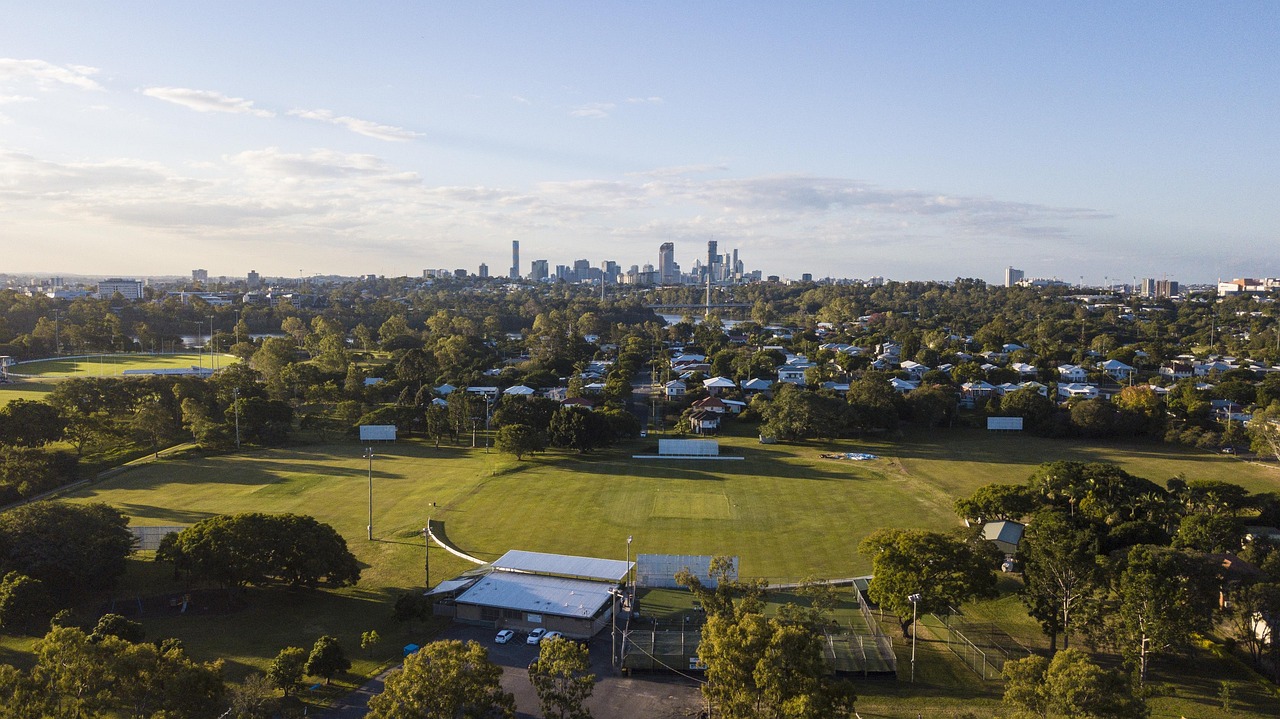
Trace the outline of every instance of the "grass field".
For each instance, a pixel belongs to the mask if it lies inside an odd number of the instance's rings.
[[[12,366],[10,372],[44,378],[55,378],[93,376],[118,376],[126,370],[163,368],[168,369],[211,366],[209,353],[192,352],[172,354],[109,354],[73,359],[47,359]],[[217,367],[226,366],[240,360],[232,355],[217,354],[214,358]]]
[[[15,399],[33,400],[42,400],[53,388],[53,384],[47,381],[21,380],[16,378],[8,383],[0,384],[0,407]]]
[[[375,628],[397,646],[425,631],[391,625],[390,606],[399,592],[423,585],[423,546],[420,533],[428,518],[444,523],[448,538],[465,552],[490,560],[513,548],[623,559],[628,535],[635,537],[630,553],[738,554],[743,576],[790,582],[809,576],[845,577],[868,573],[870,563],[855,550],[860,539],[879,526],[945,529],[958,525],[951,503],[989,481],[1021,482],[1041,463],[1060,459],[1116,461],[1130,472],[1160,483],[1173,476],[1234,481],[1254,491],[1280,490],[1277,468],[1168,445],[1099,445],[963,430],[909,437],[899,442],[841,442],[763,446],[747,436],[721,436],[722,453],[745,456],[742,462],[632,460],[630,454],[651,453],[653,438],[619,450],[584,456],[550,454],[519,462],[507,455],[466,447],[440,447],[413,441],[375,447],[373,541],[367,541],[368,479],[362,445],[354,441],[161,462],[144,466],[76,492],[70,501],[102,501],[122,509],[138,525],[189,524],[220,513],[251,511],[306,513],[334,526],[346,539],[365,570],[359,586],[335,592],[251,592],[249,606],[233,614],[143,617],[153,636],[179,636],[199,657],[227,657],[234,674],[263,667],[282,646],[307,645],[322,633],[335,633],[348,648],[358,647],[360,632]],[[993,690],[935,647],[920,666],[927,688],[910,700],[904,688],[874,687],[863,716],[907,716],[874,711],[878,707],[953,706],[961,713],[967,698],[989,702]],[[117,598],[177,590],[156,565],[136,560]],[[1014,597],[1009,596],[975,609],[1009,621],[1011,633],[1029,643],[1044,642]],[[433,584],[472,566],[434,546],[429,553]],[[821,459],[821,452],[870,451],[882,459],[860,462]],[[356,672],[368,672],[395,654],[384,647],[372,658],[358,657]],[[6,640],[0,653],[21,651],[21,645]]]

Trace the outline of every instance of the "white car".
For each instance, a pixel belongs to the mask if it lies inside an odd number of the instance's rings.
[[[542,636],[542,641],[546,641],[552,639],[563,638],[564,635],[558,631],[551,631]]]
[[[507,629],[503,629],[498,632],[494,639],[495,643],[502,644],[507,644],[514,635],[514,631]]]
[[[544,628],[536,628],[529,633],[526,642],[530,645],[537,645],[548,631]]]

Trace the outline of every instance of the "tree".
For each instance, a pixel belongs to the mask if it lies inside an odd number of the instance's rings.
[[[956,513],[964,519],[974,520],[980,523],[991,521],[1018,520],[1034,511],[1037,505],[1034,497],[1026,486],[995,483],[981,486],[967,498],[955,501]]]
[[[382,639],[376,630],[369,630],[361,634],[361,648],[368,652],[371,658],[373,649],[380,641]]]
[[[1249,652],[1255,663],[1259,662],[1268,646],[1275,652],[1280,653],[1276,648],[1280,641],[1280,634],[1276,630],[1275,621],[1280,615],[1280,582],[1262,582],[1240,588],[1234,592],[1229,617],[1234,636]],[[1280,676],[1280,665],[1276,665],[1276,673]],[[1266,621],[1269,616],[1272,622]]]
[[[919,594],[918,612],[939,612],[970,599],[994,596],[996,579],[987,558],[967,543],[935,532],[884,528],[871,533],[859,544],[859,552],[873,560],[873,577],[867,595],[883,609],[898,615],[904,635],[913,615],[913,605],[907,597]]]
[[[1027,387],[1005,394],[1000,403],[1000,411],[1002,415],[1023,417],[1027,431],[1040,432],[1048,428],[1057,410],[1055,403],[1032,387]]]
[[[104,504],[79,505],[56,502],[37,502],[12,509],[0,515],[0,572],[16,571],[43,582],[48,589],[63,600],[89,589],[109,588],[125,570],[127,557],[133,550],[133,537],[128,528],[128,519],[118,511]]]
[[[141,643],[145,638],[145,631],[142,625],[118,614],[109,613],[102,616],[89,636],[90,641],[96,643],[103,641],[108,637],[114,637],[132,643]]]
[[[1007,661],[1004,666],[1002,672],[1005,683],[1004,703],[1018,712],[1017,716],[1048,717],[1048,699],[1045,689],[1045,677],[1049,664],[1049,659],[1038,655],[1032,655],[1022,659]]]
[[[10,633],[16,633],[29,631],[43,625],[47,627],[49,618],[53,610],[51,600],[42,582],[17,572],[8,572],[0,581],[0,629]]]
[[[918,388],[907,393],[905,400],[909,412],[914,423],[927,428],[935,427],[943,423],[954,411],[956,407],[956,400],[953,390],[934,385],[923,385]]]
[[[1253,451],[1261,455],[1270,455],[1280,460],[1280,400],[1274,400],[1269,407],[1253,413],[1253,418],[1249,422],[1249,437]]]
[[[604,418],[591,410],[573,406],[559,408],[552,416],[548,432],[551,445],[562,448],[573,449],[581,453],[586,453],[593,449],[606,446],[612,443],[608,426]]]
[[[150,445],[158,460],[160,446],[175,435],[175,422],[173,416],[164,407],[156,397],[142,403],[135,412],[130,422],[130,428],[140,441]]]
[[[461,716],[470,719],[515,719],[515,696],[503,690],[500,683],[503,669],[489,660],[486,649],[478,643],[447,640],[430,643],[405,658],[403,668],[387,677],[384,691],[369,700],[369,719],[456,719]]]
[[[20,399],[12,400],[0,410],[0,445],[4,443],[27,447],[40,446],[63,439],[67,422],[62,413],[56,406],[39,401]]]
[[[538,696],[542,713],[548,719],[590,719],[592,715],[585,705],[594,688],[595,675],[589,673],[590,664],[587,646],[563,638],[540,642],[538,658],[529,666],[529,678]]]
[[[495,446],[499,451],[514,454],[519,462],[525,455],[546,449],[546,438],[543,433],[525,424],[510,424],[498,428],[495,439]]]
[[[283,694],[287,697],[295,689],[304,676],[308,655],[305,649],[298,647],[286,647],[279,652],[269,665],[267,676],[274,685],[282,690]]]
[[[1214,604],[1215,592],[1211,568],[1202,555],[1174,549],[1141,545],[1131,549],[1115,584],[1116,604],[1109,617],[1108,634],[1126,656],[1138,660],[1142,676],[1145,680],[1149,655],[1182,651],[1189,647],[1192,633],[1209,629]]]
[[[1149,711],[1127,677],[1123,674],[1102,669],[1080,650],[1066,649],[1056,654],[1051,662],[1043,657],[1035,656],[1007,662],[1002,673],[1006,681],[1004,703],[1018,712],[1017,716],[1044,717],[1069,717],[1073,719],[1143,719],[1149,715]]]
[[[272,682],[266,675],[259,673],[252,673],[238,685],[232,688],[229,693],[230,705],[228,715],[234,719],[271,719],[277,715],[278,700],[274,695]]]
[[[197,577],[218,582],[229,588],[280,582],[293,586],[314,588],[323,581],[335,586],[354,584],[359,578],[361,570],[342,537],[330,526],[305,515],[283,514],[242,513],[212,517],[185,529],[157,555],[157,559],[179,563]]]
[[[1099,586],[1102,576],[1097,560],[1098,540],[1093,531],[1074,522],[1072,518],[1057,510],[1047,508],[1036,513],[1028,524],[1019,549],[1024,562],[1024,586],[1021,592],[1023,602],[1049,638],[1051,651],[1055,650],[1057,634],[1062,632],[1064,648],[1069,646],[1073,617]]]
[[[1245,535],[1244,523],[1234,517],[1218,515],[1192,514],[1183,517],[1172,542],[1174,547],[1189,549],[1207,553],[1234,553],[1240,551]]]
[[[884,377],[872,373],[851,384],[846,398],[849,404],[850,414],[850,424],[854,429],[865,432],[880,431],[892,431],[898,428],[899,417],[898,404],[900,400],[897,393]]]
[[[316,640],[305,664],[305,671],[308,675],[322,677],[327,685],[333,677],[350,669],[351,664],[336,637],[329,635],[323,635]]]

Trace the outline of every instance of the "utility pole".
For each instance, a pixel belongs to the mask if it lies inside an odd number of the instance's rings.
[[[369,541],[373,541],[372,521],[373,523],[373,496],[372,473],[372,463],[375,455],[371,447],[367,447],[364,457],[368,460],[368,523],[367,528]]]

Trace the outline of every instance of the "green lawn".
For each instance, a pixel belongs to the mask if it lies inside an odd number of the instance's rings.
[[[231,614],[143,617],[152,636],[178,635],[198,657],[227,657],[234,675],[264,666],[283,645],[307,645],[322,633],[335,633],[349,650],[358,647],[360,632],[375,628],[388,639],[383,653],[356,666],[363,673],[395,655],[387,647],[423,637],[423,630],[392,626],[389,608],[398,592],[423,585],[423,547],[420,533],[428,518],[444,523],[448,538],[466,553],[492,560],[511,548],[622,558],[633,535],[630,553],[737,554],[743,576],[791,582],[809,576],[845,577],[868,573],[870,564],[855,551],[860,538],[882,526],[948,529],[958,525],[951,503],[986,482],[1022,482],[1039,463],[1061,459],[1118,461],[1129,471],[1160,483],[1172,476],[1231,480],[1256,491],[1280,489],[1280,473],[1275,468],[1167,445],[1101,445],[957,429],[891,442],[852,442],[762,445],[747,436],[721,436],[722,453],[745,456],[743,461],[632,460],[630,454],[651,452],[653,438],[626,448],[585,456],[550,454],[520,461],[495,452],[409,441],[374,448],[374,541],[367,541],[368,480],[362,445],[354,441],[158,462],[77,491],[70,501],[104,501],[123,510],[138,525],[188,524],[219,513],[253,511],[306,513],[332,525],[344,536],[365,570],[359,586],[335,592],[250,592],[248,607]],[[882,683],[867,688],[864,716],[900,716],[913,707],[951,707],[958,717],[968,701],[990,706],[992,689],[932,645],[919,660],[921,692]],[[1044,642],[1013,596],[973,608],[1010,624],[1009,632],[1033,645]],[[177,590],[154,564],[137,561],[117,598]],[[473,566],[434,546],[429,552],[433,584]],[[865,450],[882,458],[864,462],[821,459],[820,453]],[[21,651],[21,642],[5,641],[0,651]]]
[[[26,375],[52,378],[97,376],[119,376],[125,370],[166,368],[210,367],[209,353],[192,352],[173,354],[108,354],[75,359],[47,359],[12,366],[9,371]],[[240,361],[232,355],[219,354],[214,357],[216,367],[222,367]]]
[[[45,381],[21,380],[16,378],[8,383],[0,384],[0,407],[15,399],[34,400],[42,400],[53,388],[53,384]]]

